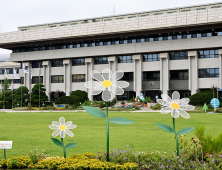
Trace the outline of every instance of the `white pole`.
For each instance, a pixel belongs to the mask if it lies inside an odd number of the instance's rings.
[[[15,68],[13,66],[13,75],[12,88],[12,109],[13,107],[13,96],[14,84],[14,76],[15,72],[14,74]]]

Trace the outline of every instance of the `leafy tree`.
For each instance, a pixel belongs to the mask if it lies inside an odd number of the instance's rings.
[[[13,95],[13,99],[15,95],[13,94],[11,93],[13,92],[7,92],[6,90],[5,95],[4,94],[0,96],[0,108],[3,109],[4,107],[3,108],[4,104],[4,95],[5,97],[5,109],[11,109],[12,107],[12,95]]]
[[[1,83],[3,93],[5,89],[6,92],[8,88],[9,88],[10,84],[9,80],[6,78],[2,84]]]
[[[16,107],[21,107],[21,103],[22,105],[22,107],[26,107],[28,104],[29,95],[29,91],[27,87],[23,86],[22,86],[18,88],[15,94],[15,96],[13,102],[13,106]],[[21,98],[22,96],[22,100]]]
[[[78,96],[63,96],[55,100],[55,104],[67,104],[72,105],[77,103],[79,99]]]
[[[47,90],[43,87],[45,86],[42,84],[37,84],[32,88],[31,99],[31,105],[34,107],[39,107],[39,85],[40,85],[40,107],[41,107],[46,104],[46,101],[48,101],[48,97],[45,92]],[[28,101],[30,104],[30,99]]]
[[[75,102],[79,102],[83,103],[83,102],[88,100],[88,95],[85,91],[77,90],[75,91],[73,91],[70,96],[75,96],[76,99]]]

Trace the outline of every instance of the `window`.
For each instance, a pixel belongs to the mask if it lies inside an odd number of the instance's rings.
[[[146,15],[141,15],[141,17],[145,17],[150,15],[148,14],[144,14]]]
[[[13,69],[6,69],[6,73],[9,74],[13,74]]]
[[[4,70],[0,70],[0,74],[4,74]]]
[[[54,101],[59,98],[63,96],[65,96],[67,95],[63,92],[51,92],[50,97],[50,101]]]
[[[51,83],[63,83],[64,81],[64,76],[62,75],[58,75],[60,76],[51,76]]]
[[[214,49],[216,50],[200,50],[198,51],[199,57],[200,58],[218,58],[219,56],[219,49]]]
[[[113,19],[104,19],[104,21],[111,21]]]
[[[20,77],[20,83],[23,84],[24,84],[24,77]]]
[[[67,26],[67,24],[62,24],[59,26]]]
[[[72,66],[83,65],[85,65],[85,58],[79,58],[75,59],[72,59]]]
[[[118,63],[133,63],[133,56],[132,55],[129,55],[125,56],[118,56]]]
[[[219,68],[208,68],[206,69],[199,69],[199,78],[204,78],[215,77],[219,77]]]
[[[210,8],[221,8],[221,6],[213,6]]]
[[[159,54],[143,54],[143,60],[144,62],[155,61],[160,61]]]
[[[42,63],[44,62],[40,61],[32,61],[32,68],[43,68]]]
[[[181,10],[181,12],[185,12],[192,11],[190,9],[188,10]]]
[[[124,76],[120,79],[122,80],[127,81],[133,81],[134,77],[134,76],[133,72],[124,72]]]
[[[156,13],[153,15],[162,15],[164,13]]]
[[[63,67],[63,60],[53,60],[51,61],[52,67]]]
[[[92,20],[92,22],[100,22],[100,20]]]
[[[77,25],[79,23],[70,23],[70,25]]]
[[[21,31],[27,31],[27,29],[21,29]]]
[[[182,51],[180,52],[170,52],[170,60],[175,60],[188,59],[188,52],[186,51]]]
[[[195,10],[205,10],[207,8],[198,8]]]
[[[131,17],[127,17],[130,18],[136,18],[136,16],[129,16]]]
[[[144,81],[149,80],[160,80],[160,72],[159,71],[157,72],[143,72],[143,80],[146,80]]]
[[[169,13],[167,14],[177,13],[177,11],[171,11],[166,13]]]
[[[116,18],[116,20],[120,20],[125,18],[123,17],[119,18]]]
[[[75,74],[77,75],[72,75],[72,82],[85,82],[85,74]]]
[[[42,77],[41,75],[39,80],[39,76],[33,76],[32,79],[32,84],[37,84],[41,83],[42,85],[43,81],[43,75]]]
[[[94,60],[94,64],[108,64],[108,57],[95,57]]]
[[[15,69],[16,73],[18,74],[19,73],[19,69]]]
[[[88,23],[87,19],[86,21],[80,23],[83,24],[84,24]]]
[[[51,27],[56,27],[56,25],[52,25],[49,27],[53,28]]]
[[[14,79],[14,82],[12,83],[16,84],[20,84],[21,83],[21,79]]]
[[[171,70],[170,73],[170,79],[173,80],[188,80],[188,71],[186,70]]]

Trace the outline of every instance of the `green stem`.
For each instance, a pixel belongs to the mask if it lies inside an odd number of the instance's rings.
[[[108,113],[108,102],[106,102],[106,121],[107,135],[107,163],[109,160],[109,126]]]
[[[178,139],[175,127],[175,118],[173,116],[173,127],[176,140],[177,152],[177,156],[179,156],[179,150]]]
[[[63,138],[61,138],[62,145],[64,154],[64,158],[66,158],[66,153],[63,141]]]

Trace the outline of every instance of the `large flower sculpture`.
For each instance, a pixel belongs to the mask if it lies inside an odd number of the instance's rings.
[[[89,94],[93,95],[97,95],[101,93],[102,91],[102,98],[106,103],[106,114],[101,110],[97,108],[93,107],[83,106],[83,107],[86,111],[87,112],[93,116],[101,118],[106,118],[107,139],[107,161],[109,161],[109,122],[115,123],[118,124],[128,124],[135,123],[134,121],[127,119],[119,117],[115,117],[110,119],[108,119],[108,101],[112,100],[114,97],[114,95],[122,95],[125,91],[121,88],[125,88],[129,86],[129,83],[125,81],[117,81],[122,78],[124,74],[123,71],[117,71],[113,73],[112,72],[109,68],[102,69],[102,73],[98,72],[99,71],[93,70],[91,73],[91,77],[95,80],[91,81],[87,81],[85,84],[86,89],[87,88],[92,88],[89,92]]]
[[[172,94],[172,100],[168,95],[164,94],[161,95],[162,99],[158,99],[157,102],[162,105],[163,105],[160,111],[162,114],[166,114],[170,112],[171,112],[171,114],[174,118],[178,118],[179,116],[179,114],[183,117],[187,119],[191,118],[190,117],[188,113],[185,111],[190,111],[195,109],[195,107],[191,105],[188,105],[189,101],[190,101],[189,98],[184,98],[180,99],[180,94],[176,91],[175,90]]]
[[[53,137],[55,137],[59,135],[60,133],[61,141],[57,140],[59,139],[51,138],[51,140],[57,145],[63,147],[64,157],[65,159],[66,157],[66,153],[65,149],[72,148],[76,146],[78,144],[76,143],[70,143],[65,146],[64,145],[63,139],[66,135],[66,134],[70,136],[71,137],[75,136],[74,135],[73,132],[72,132],[68,129],[73,129],[77,127],[77,125],[73,124],[72,125],[72,121],[67,121],[65,124],[65,119],[64,117],[60,117],[59,120],[59,122],[55,121],[52,121],[52,125],[49,125],[49,128],[55,130],[52,134]]]
[[[161,111],[159,111],[163,114],[166,114],[170,112],[173,118],[173,128],[172,128],[169,126],[164,124],[156,123],[156,125],[160,127],[163,130],[175,134],[177,150],[177,156],[179,156],[179,152],[178,135],[188,134],[186,133],[188,133],[195,129],[195,127],[192,127],[184,128],[176,132],[175,123],[175,118],[178,118],[180,114],[184,118],[188,119],[190,118],[189,114],[185,111],[190,111],[195,109],[195,107],[191,105],[188,105],[189,101],[189,98],[184,98],[180,99],[180,95],[179,92],[175,91],[172,94],[172,100],[168,95],[164,94],[161,95],[162,99],[158,99],[157,102],[162,105]]]
[[[102,99],[105,101],[109,101],[113,98],[113,94],[120,95],[122,95],[124,92],[125,91],[121,88],[125,88],[129,86],[129,83],[125,81],[116,81],[123,77],[124,73],[121,71],[120,70],[113,73],[112,72],[110,69],[106,68],[102,70],[102,73],[98,72],[99,71],[93,70],[91,73],[91,77],[97,81],[88,81],[85,83],[85,87],[87,88],[91,88],[92,89],[88,92],[92,95],[97,95],[101,93],[102,91]]]

